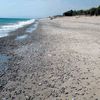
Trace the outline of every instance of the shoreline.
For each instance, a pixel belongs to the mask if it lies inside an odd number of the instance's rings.
[[[0,73],[0,91],[3,89],[9,79],[10,75],[9,77],[9,74],[13,74],[12,71],[19,70],[16,68],[18,68],[17,64],[18,60],[19,60],[23,59],[19,56],[15,54],[14,50],[20,48],[20,47],[29,43],[30,43],[31,40],[25,38],[29,38],[27,37],[19,40],[15,40],[18,38],[19,35],[19,37],[25,35],[23,34],[28,34],[26,35],[31,37],[30,33],[31,34],[32,33],[26,32],[26,28],[27,29],[31,26],[38,22],[37,19],[35,22],[29,25],[27,25],[23,27],[9,33],[8,34],[10,35],[3,37],[1,37],[0,40],[0,57],[4,57],[4,59],[2,58],[0,62],[1,66],[0,67],[1,68]],[[5,68],[2,68],[3,67]]]
[[[73,100],[71,99],[80,100],[99,100],[100,98],[99,94],[100,92],[99,85],[100,87],[100,73],[100,68],[99,70],[100,60],[99,54],[100,46],[99,44],[100,40],[100,33],[99,35],[100,30],[99,28],[100,20],[99,22],[100,17],[78,17],[80,18],[72,17],[64,17],[62,18],[56,18],[52,20],[48,19],[43,19],[38,21],[39,24],[36,30],[31,33],[27,33],[31,37],[24,40],[15,42],[15,38],[16,36],[25,33],[25,29],[20,29],[15,32],[15,36],[11,35],[12,36],[4,38],[1,40],[0,38],[0,46],[1,44],[4,48],[4,44],[6,48],[0,49],[0,51],[8,50],[4,52],[7,53],[8,51],[8,55],[12,55],[13,59],[9,63],[9,69],[4,76],[0,77],[0,81],[4,82],[4,87],[2,88],[0,87],[1,88],[0,93],[0,100],[6,100],[4,99],[11,100]],[[7,40],[6,43],[2,44],[3,40]]]

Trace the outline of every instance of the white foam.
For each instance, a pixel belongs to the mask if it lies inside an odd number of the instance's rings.
[[[27,29],[26,32],[33,33],[31,32],[35,31],[38,25],[38,23],[36,23],[34,24]]]
[[[8,34],[6,33],[1,34],[0,32],[0,38],[3,37],[8,36]]]
[[[29,36],[27,35],[23,35],[21,36],[17,36],[16,40],[22,40],[27,38]]]
[[[8,35],[8,33],[17,29],[20,28],[25,27],[23,26],[31,24],[35,22],[35,19],[31,19],[33,20],[23,21],[19,22],[14,24],[6,25],[0,27],[0,37],[4,37]]]

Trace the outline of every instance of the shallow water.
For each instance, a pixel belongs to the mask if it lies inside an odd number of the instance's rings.
[[[4,54],[0,54],[0,74],[2,74],[7,68],[8,67],[7,62],[9,61],[10,57]]]
[[[22,40],[27,38],[28,36],[26,33],[25,35],[18,36],[17,35],[16,40]]]
[[[36,29],[38,25],[38,23],[36,23],[32,25],[26,30],[26,32],[31,33],[36,30]]]

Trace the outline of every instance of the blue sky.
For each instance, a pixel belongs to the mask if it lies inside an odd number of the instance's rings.
[[[70,9],[87,9],[91,7],[95,7],[99,5],[100,5],[100,0],[0,0],[0,17],[20,17],[35,18],[39,17],[38,18],[49,16],[51,15],[52,17],[52,15],[61,14],[65,11],[69,10]]]

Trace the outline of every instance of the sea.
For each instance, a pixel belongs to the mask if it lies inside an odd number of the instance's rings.
[[[35,19],[31,19],[21,18],[0,18],[0,38],[7,36],[8,36],[11,31],[15,31],[17,29],[25,26],[26,25],[31,24],[35,22]]]

